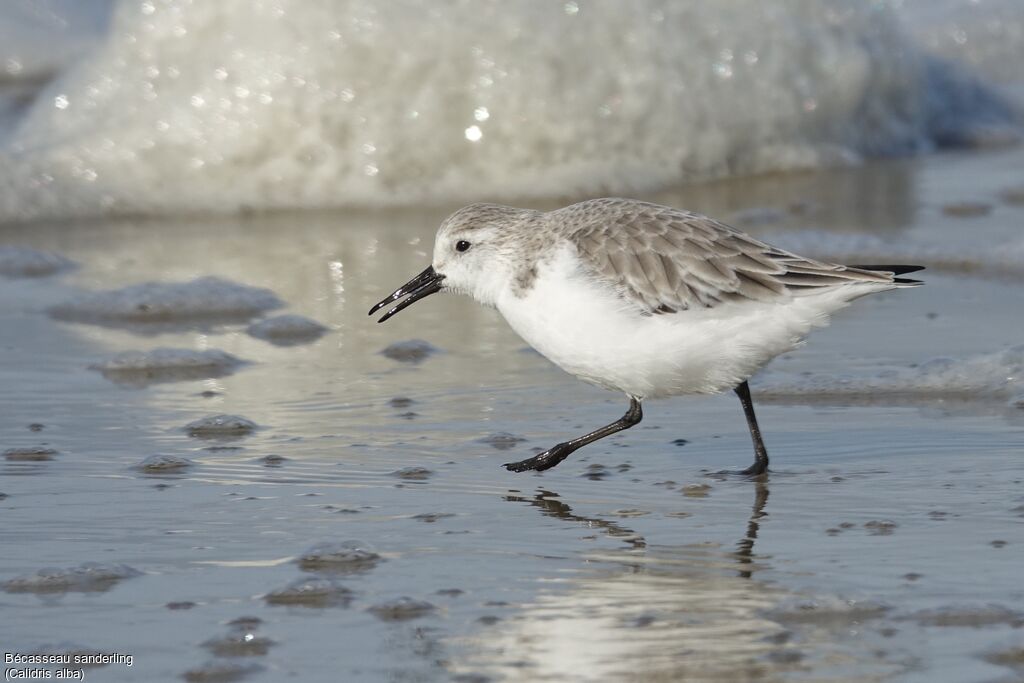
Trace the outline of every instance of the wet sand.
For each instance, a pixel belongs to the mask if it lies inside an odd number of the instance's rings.
[[[749,464],[752,449],[734,396],[649,402],[642,425],[581,451],[553,471],[523,476],[499,466],[609,421],[625,410],[625,399],[577,382],[525,347],[496,315],[460,297],[432,297],[381,326],[365,316],[370,305],[427,265],[435,226],[453,207],[0,227],[0,244],[55,251],[78,266],[50,276],[0,279],[0,547],[0,641],[5,651],[27,653],[97,652],[131,654],[134,662],[86,670],[89,680],[517,681],[606,680],[1005,681],[1023,676],[1024,410],[1015,405],[1020,379],[929,392],[901,377],[938,355],[958,361],[1024,344],[1023,273],[1014,269],[1024,209],[1006,190],[1024,186],[1024,151],[1011,149],[940,155],[805,175],[782,175],[697,186],[651,197],[726,218],[783,246],[854,262],[921,253],[926,287],[863,299],[810,339],[808,347],[775,361],[753,389],[773,468],[763,483],[713,473]],[[269,290],[284,306],[149,319],[49,316],[47,310],[90,291],[209,277]],[[124,368],[108,371],[117,354],[160,348],[232,357],[239,363]],[[284,314],[304,316],[330,329],[294,338],[247,330],[252,321]],[[802,392],[817,377],[871,378],[886,390]],[[240,420],[192,423],[220,413]]]

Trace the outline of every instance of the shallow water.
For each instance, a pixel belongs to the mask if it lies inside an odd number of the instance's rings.
[[[0,243],[56,251],[78,266],[49,277],[0,280],[0,449],[53,448],[50,458],[0,458],[0,582],[25,577],[0,592],[0,641],[5,651],[53,653],[79,651],[131,654],[134,662],[87,670],[90,680],[278,680],[836,680],[1016,680],[1023,626],[1024,411],[1014,405],[1020,377],[965,390],[953,380],[937,391],[921,392],[914,366],[941,355],[960,362],[1024,343],[1023,277],[1012,269],[1024,208],[999,197],[1003,189],[1024,186],[1024,151],[1010,149],[936,156],[805,175],[774,176],[697,186],[652,197],[736,220],[784,245],[856,261],[924,253],[926,287],[861,300],[798,351],[774,362],[753,390],[774,467],[764,483],[712,473],[749,464],[751,445],[738,403],[732,396],[650,402],[642,425],[581,451],[557,468],[539,475],[512,475],[498,465],[615,419],[626,407],[625,399],[582,385],[525,347],[495,314],[459,297],[433,297],[380,326],[365,315],[369,306],[426,265],[434,228],[449,209],[309,213],[0,227]],[[287,305],[270,313],[303,315],[331,328],[300,343],[279,346],[245,332],[255,313],[152,322],[55,318],[46,311],[90,291],[208,276],[272,291]],[[149,367],[120,382],[95,369],[120,354],[159,348],[225,352],[247,363],[196,377]],[[380,556],[369,561],[297,562],[312,545],[349,541]],[[186,425],[218,413],[245,417],[258,427],[217,432]],[[804,394],[824,377],[881,383],[875,395],[843,389]],[[942,207],[960,201],[985,202],[989,212],[965,217]],[[428,344],[384,355],[390,344],[416,339]],[[302,591],[263,597],[306,578]],[[47,566],[65,573],[34,578]]]

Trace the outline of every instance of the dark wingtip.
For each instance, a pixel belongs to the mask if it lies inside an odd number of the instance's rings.
[[[924,270],[926,266],[914,265],[851,265],[847,267],[865,270],[891,272],[895,275],[900,275]]]

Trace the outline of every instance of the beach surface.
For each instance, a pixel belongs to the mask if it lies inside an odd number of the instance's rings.
[[[0,641],[5,651],[27,654],[116,653],[134,658],[86,670],[88,680],[433,680],[1010,681],[1024,676],[1024,594],[1019,577],[1024,561],[1024,297],[1024,151],[1001,147],[869,163],[844,169],[720,181],[645,196],[711,214],[797,252],[849,262],[911,262],[925,265],[924,287],[862,299],[751,383],[773,469],[762,482],[716,473],[749,465],[752,446],[735,396],[649,401],[641,425],[584,449],[543,474],[512,474],[499,466],[613,420],[626,408],[625,398],[579,383],[525,346],[497,315],[465,298],[439,294],[379,326],[365,310],[429,263],[433,232],[452,206],[14,224],[0,225],[0,265],[0,452]]]

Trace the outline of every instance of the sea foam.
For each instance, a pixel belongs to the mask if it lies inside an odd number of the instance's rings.
[[[98,371],[109,380],[124,387],[141,388],[158,383],[224,377],[247,363],[228,353],[216,349],[198,350],[160,347],[149,351],[127,351],[89,367]]]
[[[926,55],[904,27],[900,10],[886,3],[851,3],[833,0],[682,2],[435,0],[321,0],[302,2],[149,0],[115,4],[109,30],[88,56],[66,67],[21,110],[11,133],[0,135],[0,221],[121,214],[398,204],[636,191],[699,178],[852,162],[866,156],[920,151],[940,142],[969,142],[1015,120],[1010,106],[960,68]]]
[[[247,321],[266,311],[280,307],[284,304],[271,290],[243,285],[210,276],[186,282],[146,282],[114,290],[85,292],[50,309],[50,314],[60,320],[110,325],[140,324],[188,326],[195,323],[209,323]]]
[[[960,358],[936,358],[910,367],[891,368],[857,376],[801,375],[797,378],[783,371],[768,371],[756,384],[758,396],[767,399],[797,399],[814,402],[824,400],[903,401],[914,398],[921,400],[984,400],[1007,401],[1008,407],[1017,408],[1024,406],[1024,345]]]

